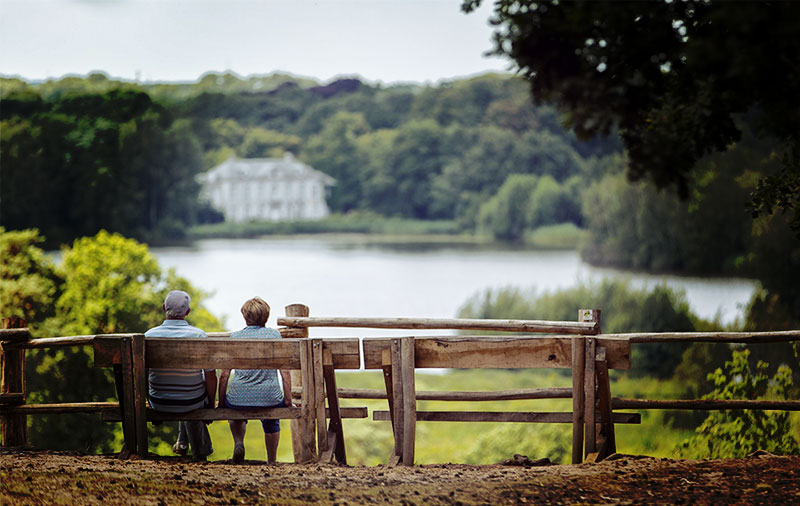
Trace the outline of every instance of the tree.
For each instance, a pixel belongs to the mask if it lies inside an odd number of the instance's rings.
[[[538,177],[530,174],[512,174],[506,180],[495,195],[481,207],[478,216],[478,222],[481,227],[489,231],[495,238],[510,241],[521,241],[528,226],[527,211],[532,194],[538,184]]]
[[[796,20],[800,18],[800,2],[725,2],[717,1],[609,2],[542,0],[496,0],[491,24],[496,25],[494,54],[510,57],[530,84],[535,101],[553,103],[567,113],[568,124],[582,137],[607,134],[617,127],[630,157],[629,178],[636,180],[648,177],[659,187],[675,186],[682,197],[689,194],[691,170],[697,160],[707,153],[725,150],[742,135],[735,121],[737,114],[754,113],[760,132],[771,134],[780,142],[776,149],[784,151],[784,171],[778,176],[761,180],[750,207],[754,216],[779,210],[792,214],[792,228],[800,234],[800,114],[800,38],[796,36]],[[462,0],[462,10],[470,13],[484,0]]]
[[[37,246],[43,240],[35,230],[6,232],[0,228],[0,300],[6,316],[16,315],[27,319],[36,338],[81,334],[143,332],[163,320],[161,304],[169,289],[183,289],[193,297],[192,323],[209,331],[222,330],[222,324],[202,305],[206,295],[171,271],[163,272],[145,245],[119,235],[102,231],[95,236],[76,240],[72,247],[62,250],[62,262],[55,267]],[[91,346],[28,350],[26,377],[30,403],[55,403],[115,400],[115,392],[109,371],[94,367]],[[31,416],[31,443],[46,448],[92,451],[112,451],[116,426],[99,421],[95,415]],[[169,433],[172,428],[165,425],[155,431],[156,438],[174,438]]]

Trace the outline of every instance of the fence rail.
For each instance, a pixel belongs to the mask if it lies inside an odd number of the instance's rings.
[[[92,402],[49,404],[25,404],[24,357],[27,349],[95,345],[99,342],[142,342],[139,364],[145,364],[144,354],[149,354],[149,364],[164,366],[181,360],[194,366],[220,367],[236,362],[241,367],[257,367],[266,356],[275,367],[300,369],[306,363],[308,372],[293,374],[294,396],[310,395],[307,411],[286,411],[285,418],[292,418],[292,434],[295,457],[308,456],[309,438],[317,438],[319,452],[315,458],[327,458],[337,451],[344,457],[344,445],[328,445],[332,430],[304,426],[310,416],[325,420],[335,409],[340,424],[341,417],[366,417],[366,408],[339,408],[338,399],[386,399],[390,411],[373,411],[373,420],[391,420],[396,446],[389,463],[413,464],[415,422],[420,421],[481,421],[573,424],[573,462],[579,462],[591,452],[601,457],[614,447],[614,423],[638,423],[640,415],[614,410],[739,410],[743,409],[800,411],[800,401],[698,399],[658,400],[618,398],[610,395],[608,368],[628,368],[631,344],[696,342],[752,344],[799,341],[800,330],[767,332],[714,332],[601,334],[600,310],[578,310],[578,321],[441,319],[419,318],[332,318],[308,317],[308,307],[298,304],[286,307],[287,316],[278,319],[283,340],[270,345],[246,340],[228,341],[229,332],[209,333],[210,340],[202,340],[205,352],[190,343],[147,339],[132,333],[39,338],[32,339],[28,328],[0,328],[0,357],[2,364],[2,384],[0,390],[0,419],[2,423],[2,444],[10,447],[27,443],[27,416],[66,413],[100,413],[106,421],[122,420],[134,412],[117,402]],[[413,369],[420,367],[567,367],[572,369],[572,387],[562,387],[488,391],[415,391]],[[311,327],[341,327],[421,330],[440,329],[548,334],[533,336],[421,336],[398,338],[365,338],[360,347],[353,348],[353,339],[307,339]],[[416,400],[475,402],[529,399],[572,399],[572,412],[560,413],[464,411],[416,411]],[[363,361],[367,369],[383,369],[386,390],[335,387],[334,369],[357,369]],[[108,365],[134,359],[122,348],[94,346],[96,362]],[[140,389],[142,371],[131,363],[116,372],[137,376]],[[153,420],[176,418],[137,408]],[[296,355],[296,343],[307,343],[307,352]],[[3,319],[3,327],[25,325],[18,321]],[[210,411],[189,416],[202,417]],[[234,418],[248,414],[227,414]]]

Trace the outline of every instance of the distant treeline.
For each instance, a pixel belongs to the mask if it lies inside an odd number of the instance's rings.
[[[582,143],[561,126],[558,115],[551,107],[534,107],[524,82],[510,76],[490,75],[431,86],[372,86],[350,78],[324,85],[277,75],[243,80],[231,75],[209,75],[193,85],[142,84],[109,80],[102,73],[34,84],[14,79],[2,79],[2,224],[11,230],[37,226],[51,243],[66,241],[105,229],[152,242],[181,236],[188,225],[220,219],[216,212],[199,203],[195,176],[230,157],[270,157],[288,151],[337,179],[328,203],[334,212],[368,211],[391,217],[458,220],[465,231],[481,225],[498,228],[488,210],[481,210],[512,174],[523,174],[542,179],[541,191],[564,201],[565,210],[554,216],[533,213],[531,225],[568,221],[582,225],[578,193],[573,190],[604,157],[620,152],[620,143],[615,137]],[[514,240],[522,237],[497,230],[497,237]]]
[[[669,192],[658,192],[647,184],[625,181],[627,162],[617,135],[582,142],[562,126],[560,115],[551,107],[533,105],[527,83],[513,76],[492,74],[434,85],[372,85],[348,78],[325,85],[280,74],[242,79],[232,74],[209,74],[194,84],[147,84],[115,81],[102,74],[36,83],[0,78],[0,225],[10,230],[37,227],[52,246],[105,229],[151,243],[183,238],[191,225],[220,221],[221,215],[200,200],[196,176],[230,157],[276,157],[287,151],[338,180],[327,202],[335,213],[423,220],[450,220],[458,230],[489,235],[499,240],[523,241],[538,227],[567,222],[588,230],[581,256],[593,263],[653,271],[745,275],[759,278],[766,289],[754,303],[766,312],[758,321],[778,328],[797,321],[800,313],[800,242],[792,236],[782,216],[754,221],[744,207],[759,178],[780,170],[770,142],[753,138],[748,117],[739,118],[746,135],[728,152],[703,158],[694,169],[690,198],[683,202]]]

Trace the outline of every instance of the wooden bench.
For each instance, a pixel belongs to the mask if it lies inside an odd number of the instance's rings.
[[[640,414],[615,413],[611,411],[608,369],[626,369],[630,367],[630,343],[627,339],[599,338],[593,336],[557,337],[442,336],[436,337],[364,338],[363,343],[364,364],[366,369],[383,369],[389,407],[389,411],[373,411],[373,420],[388,420],[392,422],[395,445],[389,464],[413,465],[416,421],[465,421],[510,422],[572,423],[583,431],[585,425],[587,454],[597,452],[606,455],[615,452],[614,423],[640,423]],[[429,412],[417,411],[414,372],[418,368],[573,368],[573,411],[561,413],[455,411]],[[573,446],[578,445],[578,462],[581,442],[576,439],[577,427],[574,431]],[[577,452],[573,447],[573,461]]]
[[[341,418],[367,418],[367,408],[340,408],[335,381],[335,369],[358,369],[360,365],[359,339],[285,339],[277,340],[209,338],[197,339],[145,338],[142,333],[120,338],[97,337],[93,342],[96,367],[113,367],[120,409],[107,408],[102,411],[105,421],[122,421],[125,444],[122,454],[148,455],[146,421],[256,419],[269,418],[298,420],[299,434],[293,441],[296,461],[322,460],[328,462],[334,458],[346,464],[346,457]],[[243,411],[226,409],[200,409],[185,413],[170,413],[158,412],[147,407],[146,399],[148,388],[146,372],[148,368],[174,368],[178,364],[187,369],[252,369],[263,368],[299,370],[302,381],[300,407],[279,407]],[[330,418],[330,426],[326,427],[326,418]],[[327,396],[328,408],[324,405]]]

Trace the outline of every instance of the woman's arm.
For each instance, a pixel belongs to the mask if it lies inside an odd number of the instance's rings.
[[[224,403],[226,395],[227,385],[230,373],[230,369],[225,369],[220,371],[219,382],[219,398],[217,407],[221,408],[226,407]]]
[[[280,370],[280,372],[283,384],[284,396],[284,406],[292,406],[292,393],[291,376],[289,371]]]

